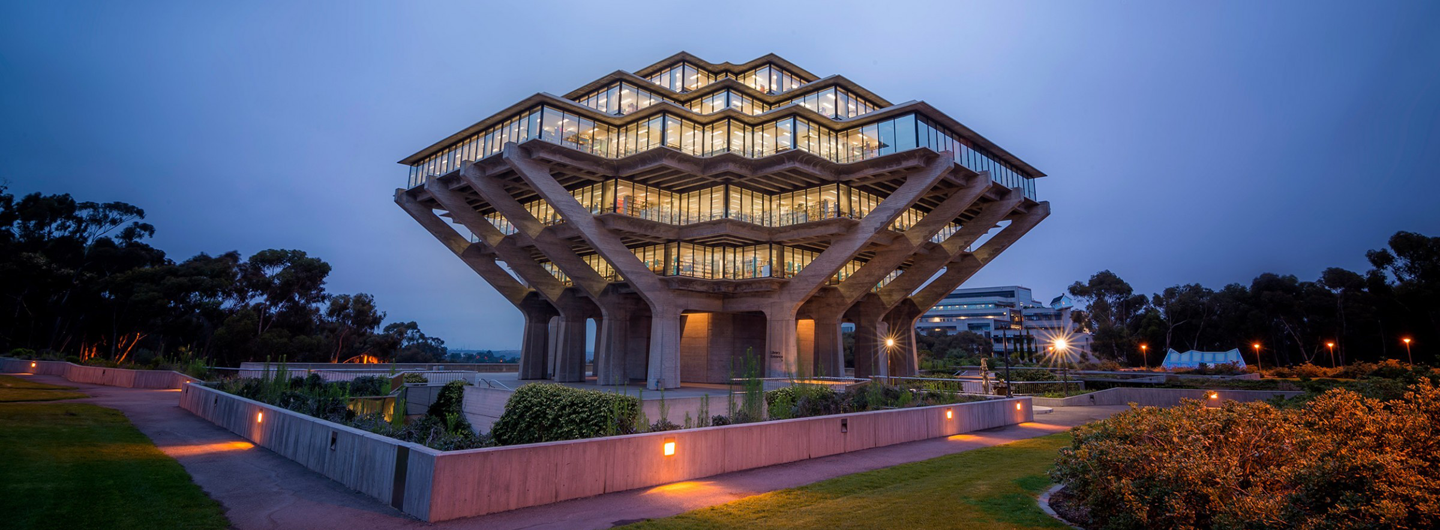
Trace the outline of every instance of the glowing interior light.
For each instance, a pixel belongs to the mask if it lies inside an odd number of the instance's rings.
[[[666,438],[663,444],[663,456],[674,456],[676,448],[676,443],[673,438]]]

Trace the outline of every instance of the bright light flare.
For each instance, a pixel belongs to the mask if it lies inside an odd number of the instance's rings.
[[[895,346],[896,342],[894,338],[886,338],[885,343],[886,347],[890,347],[892,348]]]

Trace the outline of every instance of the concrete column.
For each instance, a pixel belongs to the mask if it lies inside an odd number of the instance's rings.
[[[766,309],[767,326],[765,359],[766,377],[785,377],[799,374],[796,307]]]
[[[583,382],[585,377],[586,324],[588,319],[583,313],[573,312],[568,312],[559,318],[556,364],[554,374],[555,382]]]
[[[525,324],[523,332],[520,366],[520,380],[546,379],[549,348],[549,321],[556,314],[552,305],[533,295],[521,303],[520,308],[525,318]]]
[[[845,376],[844,367],[844,357],[841,327],[841,322],[839,316],[818,316],[813,319],[814,325],[813,339],[815,375],[827,377],[841,377]]]
[[[896,346],[890,349],[890,375],[897,376],[914,376],[918,374],[918,353],[915,326],[922,314],[917,307],[907,301],[892,309],[886,316],[886,323],[896,341]]]
[[[650,343],[647,382],[647,387],[654,390],[665,388],[676,388],[680,386],[679,354],[682,332],[681,309],[677,307],[657,307],[652,309]]]
[[[598,385],[622,385],[628,383],[625,366],[631,312],[618,308],[610,308],[597,327],[598,341],[596,349],[595,369]]]
[[[880,305],[879,298],[872,294],[863,298],[846,312],[847,319],[855,324],[856,330],[854,351],[855,377],[859,378],[886,375],[887,359],[885,343],[885,330],[883,325],[884,307]]]

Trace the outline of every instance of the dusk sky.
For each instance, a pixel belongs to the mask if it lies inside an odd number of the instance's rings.
[[[158,231],[152,243],[178,261],[197,254],[296,247],[332,263],[331,293],[371,292],[391,320],[412,320],[456,348],[518,349],[522,315],[395,205],[391,196],[407,179],[399,160],[536,92],[563,94],[616,70],[636,70],[683,50],[713,62],[742,62],[773,52],[819,75],[841,74],[894,102],[925,100],[1049,175],[1037,183],[1039,199],[1051,201],[1053,215],[968,282],[969,286],[1021,284],[1045,299],[1101,269],[1112,269],[1145,294],[1192,281],[1216,288],[1273,271],[1312,280],[1327,266],[1367,270],[1364,255],[1399,229],[1440,236],[1440,6],[1440,2],[1042,2],[825,2],[495,3],[395,2],[68,2],[51,0],[0,5],[0,179],[15,193],[70,193],[80,200],[129,202],[143,207]]]

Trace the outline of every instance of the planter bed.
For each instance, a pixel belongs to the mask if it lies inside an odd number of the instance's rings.
[[[1017,424],[1033,420],[1030,398],[998,399],[966,403],[834,415],[628,435],[445,452],[389,438],[197,385],[184,385],[181,407],[309,468],[421,520],[436,521],[475,516],[866,449]]]

